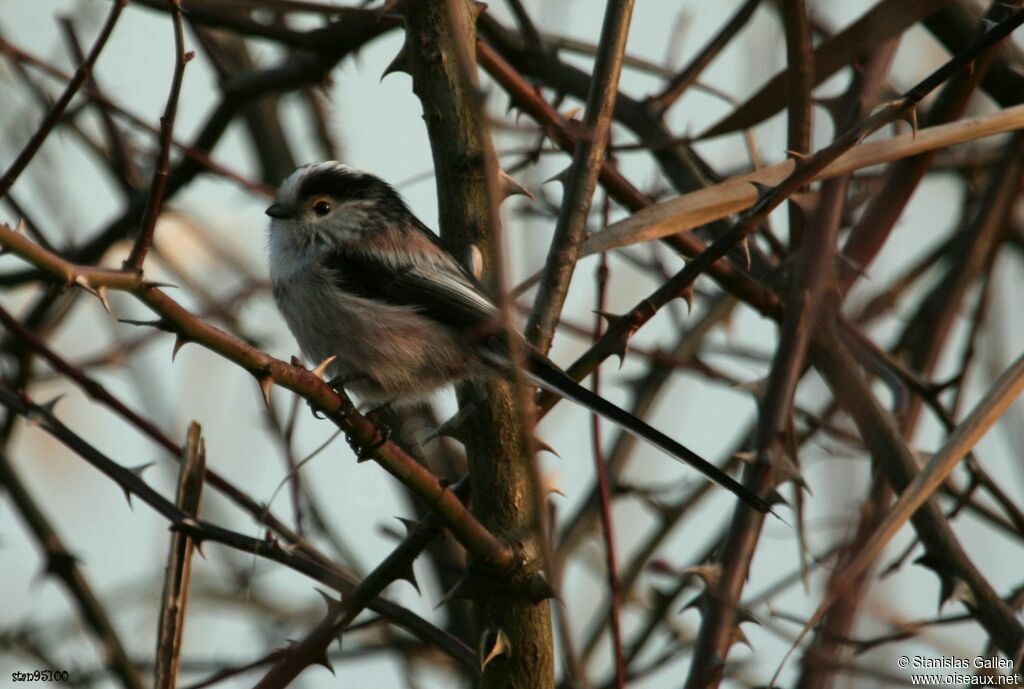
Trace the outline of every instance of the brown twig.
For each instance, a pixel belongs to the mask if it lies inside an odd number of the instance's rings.
[[[172,533],[168,556],[158,629],[154,688],[159,689],[172,689],[176,686],[181,660],[181,648],[186,610],[191,580],[191,564],[194,544],[189,536],[181,532]],[[199,425],[194,422],[189,426],[179,477],[176,503],[179,509],[191,519],[197,519],[205,469],[205,449]]]
[[[422,552],[444,529],[444,521],[435,513],[430,513],[416,524],[410,527],[408,535],[394,550],[347,595],[338,602],[327,598],[328,612],[324,619],[301,640],[290,648],[264,677],[254,686],[258,689],[278,689],[288,686],[303,669],[314,663],[330,666],[327,656],[327,649],[336,639],[340,639],[345,630],[371,601],[375,599],[388,585],[399,579],[405,579],[415,582],[412,572],[413,562]],[[453,491],[464,500],[468,494],[468,481],[464,479],[451,487]]]
[[[91,445],[57,419],[49,409],[36,404],[24,394],[18,395],[0,386],[0,404],[12,412],[34,421],[43,429],[113,481],[128,494],[138,497],[171,523],[173,529],[189,536],[199,548],[204,541],[217,542],[246,554],[265,558],[291,568],[344,594],[354,588],[353,584],[330,567],[294,549],[283,546],[272,538],[256,539],[189,516],[143,481],[135,472],[118,464]],[[471,670],[475,666],[474,654],[463,644],[405,608],[378,598],[369,603],[368,607],[398,624],[420,639],[436,645]]]
[[[123,266],[127,270],[141,272],[146,255],[152,245],[156,224],[162,209],[163,200],[166,192],[169,173],[169,160],[173,137],[173,130],[183,79],[185,66],[194,56],[194,52],[185,52],[184,39],[184,28],[180,0],[168,0],[172,8],[172,19],[174,32],[175,64],[170,91],[164,112],[160,120],[160,133],[159,150],[150,187],[150,194],[147,201],[140,230],[130,253]]]
[[[761,0],[746,0],[722,28],[698,53],[696,57],[681,71],[670,79],[661,92],[647,99],[646,104],[656,115],[661,116],[695,83],[703,71],[746,25],[760,4]]]
[[[605,562],[609,601],[609,621],[614,662],[616,689],[625,689],[627,669],[624,653],[620,614],[621,613],[622,593],[619,580],[613,516],[611,487],[601,437],[601,425],[599,417],[595,414],[591,420],[593,452],[599,513],[605,552]],[[600,338],[603,320],[602,314],[606,308],[608,275],[607,256],[602,254],[596,273],[597,300],[593,339]],[[596,370],[592,378],[592,388],[595,394],[600,394],[600,373]],[[607,218],[609,200],[605,196],[604,213]]]
[[[74,96],[88,78],[95,63],[107,42],[122,11],[127,4],[127,0],[113,0],[108,16],[98,36],[84,62],[80,65],[60,96],[55,102],[33,135],[0,179],[0,199],[5,195],[32,159],[57,124]]]

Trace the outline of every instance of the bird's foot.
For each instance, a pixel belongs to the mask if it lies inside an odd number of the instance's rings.
[[[382,423],[379,417],[385,407],[381,406],[371,410],[364,415],[374,426],[374,435],[370,442],[354,448],[356,452],[358,462],[362,462],[371,458],[373,452],[381,447],[390,440],[392,431],[390,427]]]
[[[344,393],[347,385],[360,380],[369,379],[368,374],[351,372],[335,376],[326,381],[329,386],[337,392]],[[323,414],[316,409],[310,402],[309,405],[314,418],[321,419],[327,418]]]

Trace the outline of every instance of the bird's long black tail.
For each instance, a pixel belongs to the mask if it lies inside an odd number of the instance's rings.
[[[535,351],[529,351],[528,374],[538,385],[558,395],[571,400],[619,426],[631,434],[657,447],[674,458],[691,466],[701,472],[709,479],[732,492],[747,504],[763,513],[771,510],[767,503],[729,475],[691,450],[645,423],[640,419],[580,385],[544,356]]]

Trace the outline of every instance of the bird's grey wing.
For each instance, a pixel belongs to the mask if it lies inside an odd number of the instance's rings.
[[[422,315],[450,328],[479,336],[495,331],[498,320],[498,310],[471,278],[452,261],[452,266],[428,267],[410,264],[396,268],[366,253],[350,250],[330,252],[322,262],[337,287],[355,296],[388,305],[411,307]]]

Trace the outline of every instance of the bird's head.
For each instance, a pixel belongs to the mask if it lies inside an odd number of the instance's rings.
[[[308,164],[298,168],[285,179],[279,187],[273,204],[266,209],[266,214],[271,217],[270,229],[272,239],[303,243],[341,244],[369,239],[375,233],[384,231],[409,215],[408,208],[392,187],[376,176],[335,161]]]

